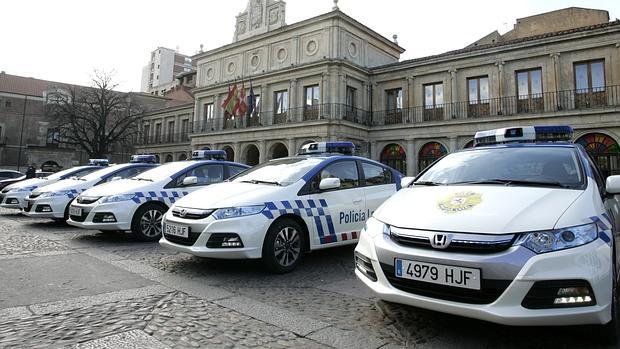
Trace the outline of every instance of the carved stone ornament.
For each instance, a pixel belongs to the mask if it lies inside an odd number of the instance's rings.
[[[274,8],[270,10],[269,15],[269,24],[272,25],[277,23],[279,18],[279,14],[278,9]]]
[[[262,34],[270,30],[278,29],[286,24],[284,20],[285,16],[285,10],[286,2],[278,0],[248,0],[246,9],[237,16],[234,36],[233,41],[239,41],[257,35]]]

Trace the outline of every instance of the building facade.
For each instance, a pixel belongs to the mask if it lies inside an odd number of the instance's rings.
[[[142,69],[141,91],[151,94],[159,95],[163,95],[168,91],[176,86],[176,75],[193,70],[192,59],[188,56],[179,53],[174,50],[159,46],[156,50],[152,51],[149,63]]]
[[[503,35],[495,32],[462,49],[405,61],[399,59],[404,49],[348,16],[335,7],[333,11],[304,21],[267,30],[258,29],[281,20],[284,13],[283,2],[250,0],[246,11],[236,18],[238,32],[240,18],[252,18],[255,31],[228,45],[196,55],[197,72],[191,133],[184,145],[186,152],[204,147],[227,150],[231,159],[251,164],[296,153],[300,146],[310,141],[349,140],[355,143],[360,154],[387,164],[409,175],[414,175],[443,155],[472,145],[472,138],[476,131],[518,125],[541,125],[568,124],[575,129],[575,141],[583,144],[593,156],[605,174],[619,173],[620,101],[620,21],[610,22],[607,11],[571,8],[519,19],[513,30]],[[233,116],[225,113],[221,106],[230,86],[235,84],[249,92],[250,83],[258,101],[256,110],[249,115]],[[166,151],[160,145],[139,147],[142,152],[162,154]],[[164,120],[155,113],[150,116],[152,120]],[[251,10],[264,8],[259,17]]]

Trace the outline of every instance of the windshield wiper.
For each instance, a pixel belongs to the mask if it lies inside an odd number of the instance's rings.
[[[512,185],[533,186],[544,186],[564,188],[570,188],[570,186],[563,184],[559,182],[531,181],[520,180],[506,179],[486,179],[488,180],[469,181],[450,183],[453,184],[499,184],[508,186]]]
[[[145,181],[153,182],[153,180],[148,178],[137,178],[133,177],[135,178],[131,178],[132,180]]]
[[[245,180],[240,182],[244,183],[261,184],[267,184],[281,186],[281,185],[279,182],[273,181],[252,180]]]
[[[435,182],[431,181],[417,181],[412,183],[414,184],[412,185],[420,185],[429,186],[433,186],[446,185],[443,183]]]

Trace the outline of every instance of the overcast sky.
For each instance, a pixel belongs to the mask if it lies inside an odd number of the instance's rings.
[[[147,64],[152,50],[159,46],[179,49],[180,53],[194,55],[202,43],[209,50],[232,42],[236,15],[245,9],[248,0],[97,0],[2,0],[0,27],[0,69],[11,74],[76,84],[88,84],[93,69],[115,70],[119,89],[127,91],[139,91],[142,67]],[[463,47],[496,29],[502,33],[510,29],[518,18],[571,6],[594,8],[608,10],[611,20],[620,17],[620,0],[561,1],[557,0],[523,0],[501,1],[497,0],[443,1],[381,0],[340,0],[338,4],[341,10],[379,33],[391,39],[393,34],[397,34],[399,44],[406,49],[402,59],[425,56]],[[331,11],[333,0],[287,0],[286,21],[289,24]]]

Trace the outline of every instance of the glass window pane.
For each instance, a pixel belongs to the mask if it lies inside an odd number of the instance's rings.
[[[428,85],[424,87],[425,95],[424,103],[425,107],[432,107],[434,103],[433,102],[433,87],[432,85]]]
[[[478,80],[476,79],[469,79],[468,82],[468,92],[469,100],[470,104],[474,104],[477,103],[478,99]]]
[[[595,89],[601,90],[605,85],[604,68],[604,63],[602,62],[591,63],[591,74],[592,88]]]
[[[576,89],[578,90],[583,89],[587,89],[588,87],[587,64],[578,64],[580,65],[575,65],[575,77]]]
[[[443,84],[438,84],[436,85],[435,86],[435,104],[437,105],[441,105],[444,103]]]
[[[531,86],[532,91],[530,92],[533,94],[542,94],[542,74],[541,70],[534,70],[530,72]]]
[[[522,99],[527,99],[527,95],[529,94],[528,81],[528,72],[521,72],[517,73],[517,80],[518,96]]]
[[[480,99],[481,101],[485,101],[489,99],[489,87],[488,78],[486,77],[479,79],[480,91]]]
[[[400,88],[397,92],[396,107],[397,109],[401,109],[402,107],[402,91]]]
[[[392,179],[391,172],[379,166],[365,162],[362,162],[362,166],[365,178],[366,185],[379,185],[392,183]]]
[[[340,189],[352,188],[358,186],[358,176],[357,169],[356,165],[354,161],[341,161],[329,165],[321,171],[320,176],[320,180],[327,178],[339,178],[341,182]]]

